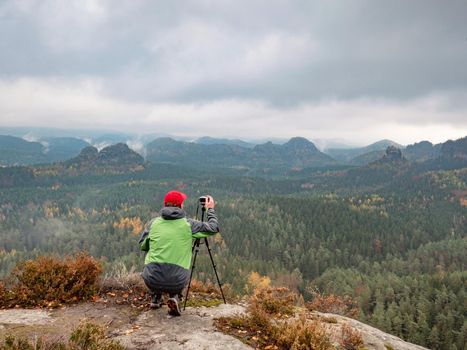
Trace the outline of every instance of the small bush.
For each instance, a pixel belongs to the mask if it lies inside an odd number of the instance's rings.
[[[113,270],[112,273],[106,275],[102,280],[100,284],[100,292],[117,291],[125,291],[132,290],[136,292],[146,292],[147,288],[141,276],[141,273],[135,272],[132,270],[128,271],[126,269],[117,271]]]
[[[9,307],[17,305],[24,306],[56,306],[62,303],[67,303],[90,299],[96,293],[97,287],[97,281],[102,270],[100,265],[95,259],[84,253],[79,253],[72,257],[67,257],[63,260],[53,257],[41,256],[34,260],[29,260],[18,264],[11,274],[14,280],[11,290],[5,292],[5,287],[1,293],[9,293],[8,298],[4,298],[0,299],[0,306]]]
[[[263,276],[256,272],[251,272],[248,276],[247,282],[244,288],[246,294],[250,295],[254,292],[258,290],[270,288],[271,280],[268,276]]]
[[[263,309],[259,307],[250,307],[247,322],[249,328],[255,331],[260,331],[268,333],[271,332],[272,326],[271,320],[271,316]]]
[[[43,347],[42,346],[38,347],[34,347],[30,342],[25,339],[21,338],[16,338],[10,335],[9,335],[4,338],[3,345],[1,342],[0,345],[0,349],[3,350],[28,350],[43,349]]]
[[[68,345],[60,341],[45,340],[43,337],[37,338],[33,341],[23,338],[15,337],[11,335],[7,335],[2,344],[0,341],[0,350],[82,350]]]
[[[251,298],[247,314],[230,317],[221,317],[216,322],[216,326],[222,331],[241,338],[246,342],[256,348],[269,349],[306,349],[327,350],[334,349],[326,333],[326,329],[321,322],[307,320],[305,314],[301,315],[300,319],[287,318],[294,314],[294,303],[297,299],[297,295],[286,288],[268,288],[257,289]]]
[[[341,333],[340,344],[343,349],[348,350],[357,350],[362,348],[364,344],[363,339],[361,332],[353,328],[347,324],[344,324],[341,329]]]
[[[300,350],[298,349],[329,350],[334,349],[334,348],[322,324],[318,321],[310,321],[306,319],[305,315],[302,315],[299,319],[289,322],[282,327],[278,327],[276,330],[277,345],[282,349]]]
[[[306,307],[311,311],[317,311],[327,313],[331,313],[345,316],[355,318],[358,316],[359,310],[358,312],[357,302],[353,300],[350,296],[346,296],[342,297],[331,294],[332,295],[322,295],[318,293],[314,293],[312,301],[306,304]]]
[[[192,279],[190,287],[190,291],[194,293],[211,294],[219,294],[220,296],[220,290],[219,292],[218,286],[209,281],[205,283],[202,282],[196,279]]]
[[[7,299],[7,296],[8,292],[4,285],[4,284],[1,280],[0,283],[0,308],[2,303],[1,301]]]
[[[40,338],[33,341],[23,338],[19,338],[9,335],[6,336],[3,342],[0,342],[0,350],[124,350],[123,346],[117,342],[106,337],[104,328],[95,324],[87,322],[83,322],[73,332],[67,342],[47,340]]]
[[[275,316],[290,315],[294,314],[294,305],[297,299],[297,295],[284,287],[273,288],[270,287],[266,288],[257,289],[250,299],[249,311],[262,310],[267,314]]]
[[[78,349],[83,350],[87,349],[92,350],[124,350],[124,347],[117,342],[112,340],[108,339],[105,334],[105,329],[101,326],[88,322],[83,322],[74,330],[70,337],[69,346],[73,349]]]
[[[240,314],[228,317],[220,317],[216,322],[216,326],[227,333],[233,329],[240,331],[243,334],[249,333],[261,335],[260,343],[267,343],[269,338],[269,344],[273,339],[276,325],[272,323],[271,315],[266,312],[258,306],[249,308],[248,314]],[[237,336],[239,334],[233,334]]]

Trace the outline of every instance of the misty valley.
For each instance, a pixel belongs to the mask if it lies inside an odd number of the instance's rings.
[[[207,138],[193,142],[163,138],[149,139],[140,155],[121,140],[113,139],[103,147],[96,147],[82,140],[61,138],[30,142],[14,136],[0,136],[0,279],[6,279],[19,261],[46,254],[67,255],[83,250],[102,261],[105,274],[110,275],[142,270],[145,259],[137,243],[146,224],[161,209],[164,194],[173,188],[188,194],[185,210],[190,218],[195,215],[198,197],[208,194],[215,196],[221,232],[210,240],[220,277],[238,296],[246,293],[252,273],[269,277],[273,285],[287,287],[302,294],[309,301],[315,292],[351,297],[357,302],[360,320],[411,342],[433,349],[460,350],[467,346],[466,294],[467,272],[467,137],[435,145],[425,141],[405,147],[386,141],[357,149],[329,149],[322,152],[310,141],[300,137],[293,138],[284,144],[266,143],[256,145],[238,140],[219,140]],[[204,282],[213,281],[211,262],[205,251],[200,250],[195,277]]]

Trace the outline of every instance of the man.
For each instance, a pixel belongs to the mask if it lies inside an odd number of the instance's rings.
[[[141,236],[139,243],[142,250],[147,252],[142,276],[145,283],[151,292],[152,297],[151,308],[160,308],[162,304],[162,292],[170,293],[167,303],[169,310],[169,315],[176,316],[181,316],[179,305],[181,293],[189,281],[193,239],[207,237],[219,232],[218,220],[214,210],[215,204],[214,199],[207,195],[205,205],[208,220],[204,222],[186,218],[186,214],[183,208],[183,203],[187,196],[183,193],[176,191],[169,191],[164,198],[164,206],[160,212],[160,216],[152,220]]]

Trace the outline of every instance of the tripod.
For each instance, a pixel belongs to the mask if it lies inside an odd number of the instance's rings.
[[[192,263],[189,282],[184,302],[184,310],[185,310],[188,298],[190,288],[196,261],[200,247],[201,241],[202,238],[196,238],[193,244],[192,249],[192,253],[194,252]],[[216,278],[222,297],[225,305],[226,301],[222,288],[222,283],[221,283],[217,272],[216,265],[214,261],[209,243],[207,238],[205,237],[203,241],[207,248],[211,262]],[[205,204],[201,204],[201,221],[204,222],[204,218],[206,210]],[[196,217],[198,217],[199,205],[196,211]]]

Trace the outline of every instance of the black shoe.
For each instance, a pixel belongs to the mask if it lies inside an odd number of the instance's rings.
[[[150,308],[154,309],[158,309],[162,307],[163,303],[163,300],[162,295],[153,295],[151,299],[151,301]]]
[[[181,316],[181,312],[179,307],[179,303],[178,296],[176,295],[168,299],[167,304],[167,305],[169,309],[168,314],[172,316]]]

